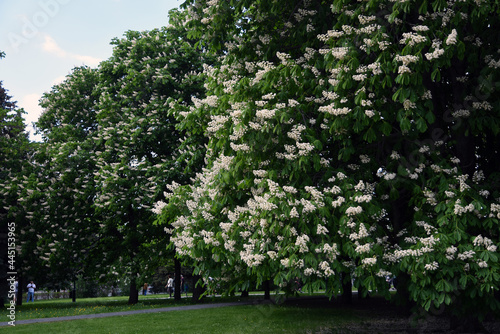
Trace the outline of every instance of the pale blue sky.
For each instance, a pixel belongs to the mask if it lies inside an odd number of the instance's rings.
[[[122,37],[126,30],[149,30],[168,25],[168,11],[179,6],[185,0],[13,0],[0,0],[0,50],[6,52],[6,57],[0,60],[0,80],[18,105],[27,111],[26,120],[28,131],[33,132],[30,126],[32,122],[37,120],[41,112],[38,101],[44,92],[50,91],[52,86],[62,80],[76,66],[87,65],[95,68],[99,62],[110,57],[112,51],[111,40],[115,37]]]

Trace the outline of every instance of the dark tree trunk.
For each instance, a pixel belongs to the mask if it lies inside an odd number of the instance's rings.
[[[136,282],[137,273],[132,273],[132,278],[130,284],[130,291],[128,303],[129,305],[133,305],[138,303],[138,291],[137,287]]]
[[[342,284],[342,288],[341,303],[345,305],[349,305],[352,304],[352,286],[351,275],[348,273],[343,273],[341,274]]]
[[[205,289],[201,280],[201,276],[197,275],[193,275],[193,293],[192,300],[195,302],[201,301],[200,300]]]
[[[265,300],[269,300],[271,299],[270,294],[270,280],[267,280],[263,282],[264,292],[264,298]]]
[[[179,260],[175,257],[174,258],[175,275],[174,284],[174,300],[181,300],[181,264]]]
[[[74,278],[73,282],[72,297],[72,302],[76,302],[76,278]]]
[[[405,223],[411,220],[411,215],[409,212],[409,201],[411,196],[406,189],[401,189],[399,192],[399,197],[394,202],[391,217],[394,233],[395,235],[405,228]],[[397,290],[395,301],[407,312],[410,312],[412,304],[408,287],[410,282],[410,274],[402,272],[395,278],[394,285]],[[400,243],[395,236],[395,243]]]
[[[249,297],[249,291],[247,288],[246,290],[242,290],[241,295],[241,297],[246,298],[244,297]]]

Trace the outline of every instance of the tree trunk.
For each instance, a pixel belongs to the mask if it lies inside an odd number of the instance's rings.
[[[76,302],[76,278],[74,278],[73,282],[72,297],[71,295],[72,299],[72,302]]]
[[[352,286],[351,275],[348,273],[343,273],[345,272],[341,273],[342,284],[342,288],[341,303],[344,305],[348,305],[352,304]]]
[[[174,300],[181,300],[181,265],[179,260],[174,256],[175,277],[174,282]]]
[[[138,303],[138,291],[137,287],[136,282],[137,273],[132,273],[132,278],[130,284],[130,288],[129,293],[130,291],[128,303],[129,305],[133,305]]]
[[[246,290],[242,290],[241,295],[242,299],[243,298],[249,297],[249,291],[247,288]]]
[[[270,294],[270,280],[267,280],[263,282],[264,292],[264,298],[265,300],[269,300],[271,299]]]
[[[205,290],[202,282],[200,281],[201,277],[202,276],[197,275],[193,275],[193,293],[192,300],[195,302],[201,301],[200,300],[204,291]]]

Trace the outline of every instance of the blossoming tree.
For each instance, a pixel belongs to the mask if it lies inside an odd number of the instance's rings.
[[[427,310],[448,306],[455,314],[482,316],[500,306],[495,296],[500,280],[498,253],[500,208],[498,183],[499,95],[494,92],[499,88],[498,17],[500,10],[498,2],[456,1],[279,1],[200,1],[184,3],[190,14],[186,24],[204,47],[213,48],[222,58],[221,66],[206,66],[208,96],[178,114],[184,125],[198,131],[202,128],[209,141],[205,167],[191,183],[174,189],[161,217],[173,226],[170,231],[178,253],[197,262],[197,270],[205,276],[222,277],[235,288],[270,279],[283,290],[298,276],[309,289],[324,288],[330,296],[345,292],[352,276],[358,288],[388,294],[385,276],[396,275],[399,279],[398,291]]]
[[[46,95],[42,104],[46,110],[37,125],[46,138],[50,170],[58,176],[56,180],[66,181],[52,193],[50,202],[58,207],[57,215],[45,217],[45,224],[56,230],[42,247],[49,253],[45,259],[55,269],[67,253],[84,252],[86,273],[108,279],[120,274],[130,277],[130,303],[136,303],[138,298],[136,279],[153,271],[168,258],[163,249],[167,236],[162,231],[162,227],[152,224],[156,216],[150,209],[166,189],[160,180],[166,178],[180,182],[184,179],[182,156],[177,149],[182,143],[182,132],[175,129],[176,119],[169,114],[170,102],[180,105],[189,104],[192,97],[203,96],[203,83],[199,76],[203,63],[209,62],[205,55],[191,45],[184,27],[178,24],[185,13],[170,11],[171,26],[142,32],[128,31],[123,38],[113,40],[113,54],[96,69],[76,69],[63,84],[55,87]],[[67,236],[68,218],[76,219],[74,212],[78,221],[71,229],[71,237]],[[70,205],[66,203],[60,189],[68,189]],[[80,238],[87,241],[78,248],[73,238]],[[63,214],[68,207],[72,214]]]
[[[19,208],[18,193],[23,192],[23,182],[29,173],[29,167],[27,159],[31,153],[32,147],[29,142],[23,118],[24,110],[17,107],[16,102],[13,101],[0,80],[0,201],[0,277],[2,281],[0,285],[0,301],[5,309],[4,302],[8,302],[5,298],[10,293],[10,279],[13,272],[21,273],[21,265],[22,259],[20,255],[21,242],[20,233],[26,226],[25,212]],[[0,59],[4,57],[4,53],[0,50]],[[17,280],[20,275],[16,275]]]
[[[98,130],[96,105],[99,99],[99,71],[85,66],[74,68],[62,83],[56,85],[42,97],[40,104],[44,111],[36,124],[38,132],[42,135],[43,141],[38,147],[34,160],[39,167],[36,174],[36,181],[27,186],[32,192],[25,200],[25,206],[30,207],[33,213],[32,226],[39,231],[37,235],[38,242],[36,254],[42,259],[50,270],[49,281],[62,283],[75,281],[77,275],[89,276],[101,265],[99,257],[92,257],[91,252],[102,238],[99,226],[99,219],[93,207],[93,200],[96,196],[94,174],[98,172],[93,153],[98,150],[98,143],[92,138]]]

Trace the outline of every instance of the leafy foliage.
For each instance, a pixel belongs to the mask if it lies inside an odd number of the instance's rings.
[[[298,276],[309,290],[325,286],[331,296],[343,291],[340,277],[354,276],[356,285],[366,291],[372,289],[388,294],[385,276],[411,277],[407,288],[410,298],[427,310],[432,306],[453,305],[452,311],[481,317],[500,306],[493,293],[499,289],[498,241],[499,206],[498,167],[499,99],[495,92],[499,87],[498,38],[498,2],[478,4],[474,1],[364,1],[212,1],[185,2],[189,15],[186,24],[202,45],[220,56],[221,64],[206,68],[208,96],[183,113],[182,126],[196,133],[202,128],[209,142],[205,166],[193,183],[174,189],[162,219],[172,223],[172,239],[179,254],[196,261],[198,273],[231,281],[234,288],[270,279],[283,290]]]

